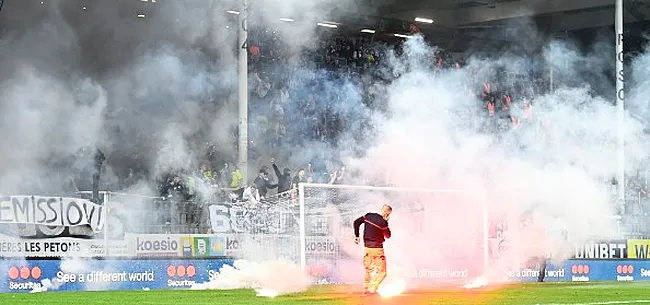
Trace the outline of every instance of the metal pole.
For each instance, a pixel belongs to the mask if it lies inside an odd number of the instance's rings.
[[[617,197],[620,207],[620,213],[625,213],[625,145],[624,122],[625,109],[624,98],[624,77],[623,56],[624,52],[623,45],[623,0],[616,0],[615,9],[615,22],[616,44],[616,92],[617,120]]]
[[[248,67],[247,59],[248,53],[247,38],[247,21],[248,9],[247,0],[242,0],[242,8],[239,15],[239,25],[238,44],[239,48],[238,57],[239,61],[238,62],[238,81],[239,129],[239,168],[243,176],[245,185],[248,183],[248,154],[247,156],[248,145],[248,75],[247,71]]]
[[[104,236],[103,240],[104,246],[104,257],[109,257],[110,253],[109,240],[109,219],[108,219],[110,211],[109,210],[111,206],[110,201],[111,199],[108,192],[106,191],[103,195],[103,216],[102,216],[104,220],[103,228]]]
[[[549,89],[551,90],[548,92],[552,94],[554,90],[553,81],[554,81],[553,76],[554,78],[553,72],[554,74],[554,69],[551,64],[549,76]]]

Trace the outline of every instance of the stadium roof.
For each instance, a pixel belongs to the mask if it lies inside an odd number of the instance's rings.
[[[488,40],[513,40],[527,34],[522,31],[507,33],[512,29],[521,28],[522,21],[546,33],[564,33],[581,30],[614,26],[614,0],[382,0],[360,0],[359,6],[375,12],[383,19],[418,24],[423,33],[441,46],[450,45],[462,48],[459,44],[464,44],[470,41],[480,43],[494,43]],[[624,19],[626,24],[633,23],[641,24],[650,19],[650,0],[624,0]],[[496,37],[495,33],[501,33],[502,37]],[[491,39],[485,39],[489,35]]]
[[[390,18],[412,21],[419,17],[433,20],[435,24],[451,27],[462,27],[484,25],[492,25],[506,20],[527,17],[536,16],[553,30],[569,30],[614,25],[614,0],[465,0],[398,0],[378,6],[381,15]],[[650,18],[649,4],[647,0],[625,0],[624,5],[626,22],[644,21]],[[373,0],[364,0],[372,5]]]
[[[486,33],[490,33],[492,40],[507,39],[512,40],[518,33],[505,34],[506,38],[495,38],[494,33],[500,31],[504,33],[515,22],[521,21],[530,22],[538,29],[553,33],[608,26],[612,26],[614,22],[614,0],[351,0],[357,7],[353,13],[346,11],[333,13],[330,21],[339,23],[337,32],[358,33],[364,29],[390,35],[408,33],[411,24],[417,24],[426,37],[441,46],[453,45],[457,48],[462,48],[461,44],[473,41],[482,44],[481,39],[485,39]],[[108,10],[108,6],[120,7],[120,11],[136,16],[156,18],[155,7],[163,5],[168,1],[145,0],[85,1],[81,0],[64,1],[67,10],[77,10],[88,5],[88,12],[113,12],[115,8]],[[6,2],[0,23],[29,24],[30,16],[36,13],[34,9],[54,1],[48,0],[11,0]],[[638,22],[650,19],[650,8],[647,0],[624,0],[625,22]],[[242,0],[221,0],[219,4],[237,11]],[[254,8],[256,3],[275,0],[249,0],[249,5]],[[299,21],[300,16],[279,16],[293,18]],[[325,15],[323,21],[328,20]]]

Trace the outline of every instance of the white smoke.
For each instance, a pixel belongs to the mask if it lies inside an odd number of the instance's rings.
[[[89,270],[88,263],[86,260],[74,258],[75,259],[65,259],[61,261],[60,266],[60,271],[64,274],[79,274],[88,270]],[[42,279],[40,287],[36,287],[30,292],[35,293],[44,292],[57,290],[61,288],[66,283],[57,276],[57,277],[49,279]]]
[[[304,273],[300,267],[291,262],[282,260],[263,261],[257,262],[242,260],[235,260],[232,266],[225,265],[206,283],[197,284],[193,285],[191,289],[200,290],[218,290],[241,289],[253,289],[257,292],[258,296],[267,297],[274,297],[280,295],[295,293],[304,291],[311,285],[311,281]]]
[[[552,255],[559,261],[569,257],[575,247],[587,241],[610,238],[618,231],[613,217],[617,211],[608,184],[617,172],[614,145],[617,137],[616,112],[613,102],[594,95],[589,87],[607,85],[595,82],[581,71],[585,64],[596,70],[603,66],[600,54],[581,54],[566,44],[550,43],[542,58],[544,66],[555,68],[556,74],[572,80],[569,84],[556,83],[558,89],[548,94],[538,94],[532,104],[535,123],[515,131],[509,127],[496,133],[494,120],[487,117],[487,107],[475,97],[483,81],[488,81],[502,94],[506,93],[494,79],[493,71],[504,66],[506,70],[517,71],[521,59],[509,54],[493,60],[475,60],[469,57],[469,68],[435,73],[421,61],[431,50],[420,38],[406,40],[403,57],[385,57],[393,61],[388,65],[399,76],[387,86],[388,115],[376,115],[377,137],[365,157],[350,161],[362,175],[363,181],[379,181],[383,184],[406,187],[466,189],[485,194],[491,215],[507,214],[513,231],[509,241],[510,249],[501,255],[506,266],[494,266],[498,278],[504,270],[521,267],[530,257]],[[403,231],[409,226],[407,218],[399,222],[397,217],[394,221],[395,240],[387,242],[389,270],[399,269],[399,264],[391,261],[427,264],[437,260],[429,255],[417,256],[423,245],[419,236]],[[627,113],[625,131],[628,142],[626,151],[628,168],[638,168],[648,160],[646,138],[637,120]],[[446,203],[445,213],[451,215],[468,215],[482,212],[479,200],[472,207]],[[427,232],[431,236],[442,236],[451,240],[460,238],[470,226]],[[535,230],[518,232],[517,225],[524,216],[530,216]],[[512,113],[520,120],[523,116],[523,109],[515,108]],[[525,102],[521,95],[515,94],[519,107]],[[506,117],[500,123],[512,126]],[[380,202],[375,201],[374,209],[379,209]],[[475,74],[478,68],[488,72]]]

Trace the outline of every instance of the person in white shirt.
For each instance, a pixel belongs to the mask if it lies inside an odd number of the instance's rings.
[[[242,197],[243,201],[247,201],[253,204],[256,204],[260,202],[260,195],[258,190],[256,186],[254,184],[244,189]]]

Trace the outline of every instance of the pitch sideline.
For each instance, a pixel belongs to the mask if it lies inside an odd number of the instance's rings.
[[[650,300],[630,300],[628,301],[608,301],[600,302],[578,303],[554,303],[534,304],[537,305],[617,305],[622,304],[620,305],[629,304],[650,304]]]

